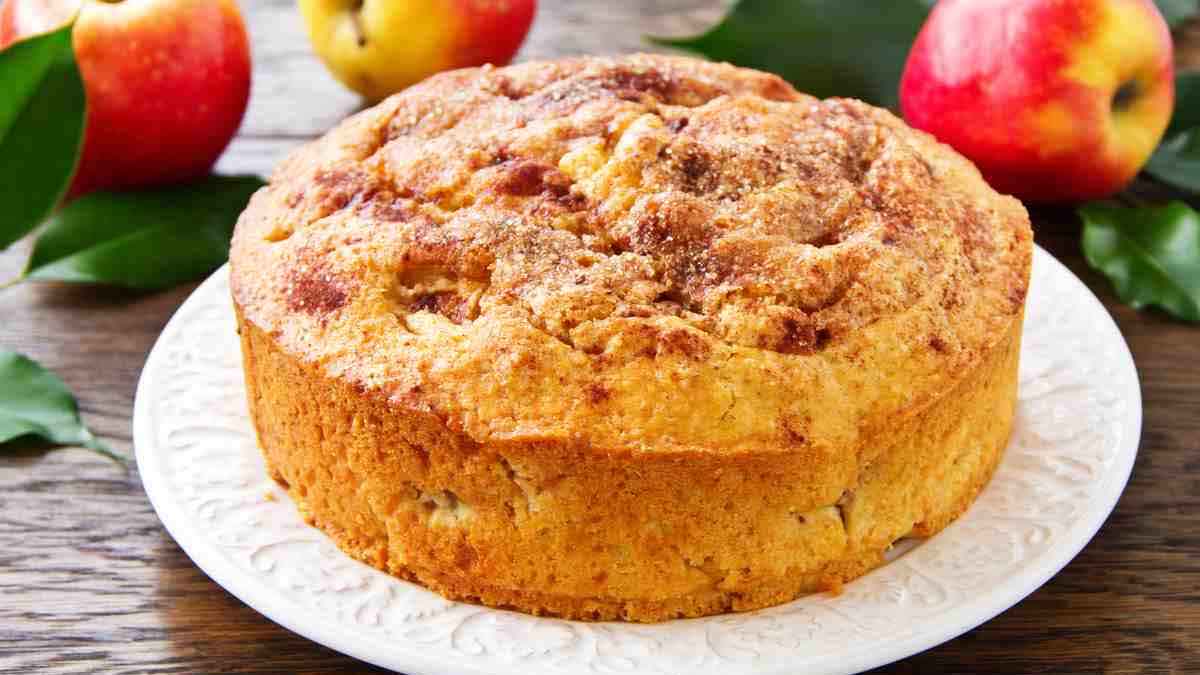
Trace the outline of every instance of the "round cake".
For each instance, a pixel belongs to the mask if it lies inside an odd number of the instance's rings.
[[[250,411],[270,473],[289,493],[306,519],[359,560],[458,600],[576,619],[655,621],[764,607],[847,582],[877,566],[898,538],[935,534],[965,510],[990,477],[1010,436],[1032,242],[1028,216],[1018,201],[991,191],[969,161],[883,110],[852,100],[816,100],[769,74],[684,58],[638,55],[611,59],[587,58],[442,73],[353,117],[285,160],[238,221],[231,257],[233,295],[242,343]]]

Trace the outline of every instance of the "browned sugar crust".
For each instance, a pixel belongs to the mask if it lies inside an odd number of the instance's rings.
[[[990,475],[1010,432],[1020,328],[1032,248],[1028,217],[1018,202],[991,191],[967,161],[884,111],[850,100],[816,101],[771,75],[688,59],[641,55],[456,71],[437,76],[358,115],[288,159],[243,214],[234,237],[231,266],[252,414],[269,465],[310,519],[355,557],[454,597],[568,617],[649,621],[765,606],[850,579],[872,568],[895,538],[935,532],[964,510]]]

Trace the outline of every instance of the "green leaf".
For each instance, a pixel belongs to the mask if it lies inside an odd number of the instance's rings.
[[[1154,152],[1144,168],[1145,171],[1163,182],[1180,189],[1200,193],[1200,127],[1167,138]]]
[[[1177,188],[1193,192],[1200,192],[1200,72],[1181,72],[1176,75],[1176,98],[1174,112],[1163,141],[1148,160],[1144,170],[1161,181]]]
[[[61,379],[35,362],[20,354],[6,350],[0,350],[0,449],[19,438],[36,437],[53,444],[84,446],[120,462],[124,459],[101,442],[81,423],[75,399]]]
[[[1158,306],[1177,318],[1195,322],[1200,321],[1200,215],[1181,201],[1161,207],[1125,208],[1100,204],[1087,204],[1078,211],[1084,223],[1083,251],[1090,265],[1108,276],[1122,300],[1137,309],[1150,305]]]
[[[1169,26],[1173,28],[1189,18],[1196,15],[1200,9],[1200,0],[1155,0],[1155,3]]]
[[[1200,71],[1178,72],[1175,79],[1175,106],[1170,124],[1163,138],[1171,138],[1177,134],[1192,128],[1200,126]]]
[[[682,39],[649,38],[652,42],[693,51],[712,59],[773,72],[785,78],[800,90],[819,97],[841,96],[858,98],[879,105],[896,108],[898,100],[898,83],[910,48],[929,10],[929,3],[923,0],[895,0],[886,4],[841,0],[739,0],[718,25],[701,35]]]
[[[73,55],[71,29],[70,25],[58,30],[17,42],[0,52],[0,164],[0,251],[34,229],[60,201],[72,178],[81,150],[86,112],[84,87]]]
[[[121,193],[95,192],[73,201],[52,216],[36,242],[25,272],[28,279],[110,284],[138,289],[163,289],[200,276],[222,264],[228,258],[229,242],[236,220],[251,195],[265,183],[255,176],[212,176],[192,184],[162,189]]]

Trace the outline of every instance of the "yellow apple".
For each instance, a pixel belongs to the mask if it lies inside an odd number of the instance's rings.
[[[299,0],[299,6],[305,20],[313,47],[318,55],[342,83],[372,101],[377,101],[439,71],[488,63],[503,65],[512,58],[528,31],[536,9],[536,0]]]

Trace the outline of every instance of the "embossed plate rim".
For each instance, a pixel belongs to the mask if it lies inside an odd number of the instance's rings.
[[[1117,380],[1110,389],[1120,404],[1111,457],[1093,483],[1098,485],[1053,542],[1029,559],[1017,559],[1012,574],[977,595],[959,588],[960,601],[933,619],[918,617],[910,628],[874,637],[870,644],[845,639],[842,649],[812,655],[802,645],[778,647],[775,661],[764,659],[751,638],[750,661],[730,663],[711,642],[714,633],[736,631],[761,619],[760,631],[784,629],[775,639],[787,639],[800,634],[800,620],[812,626],[809,637],[824,629],[812,615],[837,614],[840,606],[853,604],[858,589],[893,592],[881,579],[906,569],[914,578],[923,576],[948,597],[947,587],[937,585],[930,555],[919,564],[907,555],[848,586],[844,597],[809,596],[783,606],[755,612],[641,626],[621,624],[581,624],[533,617],[457,603],[444,603],[462,616],[451,630],[451,637],[461,627],[482,617],[494,640],[507,625],[536,633],[547,626],[571,633],[573,640],[588,640],[592,654],[585,660],[568,655],[527,663],[529,671],[552,673],[615,670],[645,672],[784,673],[801,666],[811,673],[851,673],[883,665],[941,644],[996,616],[1037,589],[1075,557],[1097,532],[1117,503],[1132,471],[1141,431],[1142,406],[1137,372],[1125,341],[1103,305],[1068,269],[1039,247],[1035,252],[1035,276],[1061,285],[1059,291],[1074,303],[1067,321],[1092,322],[1096,341],[1083,343],[1097,354],[1105,352],[1117,362],[1106,365]],[[224,266],[203,283],[171,318],[149,356],[138,385],[133,424],[137,463],[148,495],[164,526],[199,568],[240,600],[286,628],[316,642],[371,663],[416,675],[511,672],[515,664],[510,654],[490,654],[476,637],[474,653],[406,642],[367,630],[343,617],[306,606],[235,563],[233,559],[183,506],[183,496],[171,490],[169,468],[155,433],[155,402],[162,402],[153,384],[173,342],[180,340],[192,309],[226,298],[227,270]],[[642,664],[629,654],[600,656],[601,639],[617,644],[621,635],[631,641],[654,641],[667,665],[653,668],[649,655]],[[697,663],[670,662],[672,655],[661,640],[700,632],[717,663],[711,663],[707,651]],[[970,541],[971,511],[932,541],[939,547]],[[342,561],[369,583],[378,574],[390,588],[412,589],[411,585],[346,559]],[[1036,455],[1011,446],[1001,467]],[[346,557],[335,550],[312,553],[329,558]],[[295,528],[303,525],[294,509],[287,510]],[[1028,535],[1036,538],[1041,524],[1024,514],[1035,527]],[[1039,294],[1050,290],[1031,287],[1031,305]],[[262,461],[251,444],[252,463]],[[624,670],[605,660],[630,664]],[[866,633],[867,622],[860,620],[857,629]],[[913,593],[903,584],[896,593]],[[543,658],[550,649],[530,653]],[[1048,502],[1050,509],[1066,502]],[[752,638],[767,639],[758,631]]]

